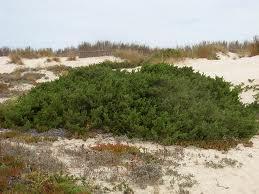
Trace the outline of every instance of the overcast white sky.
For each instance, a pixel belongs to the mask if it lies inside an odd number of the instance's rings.
[[[0,0],[0,47],[4,46],[17,47],[24,47],[29,45],[33,47],[51,47],[55,48],[74,45],[84,41],[94,42],[98,40],[106,40],[127,42],[142,43],[154,46],[166,47],[194,43],[204,40],[240,40],[251,39],[254,35],[259,34],[259,0]]]

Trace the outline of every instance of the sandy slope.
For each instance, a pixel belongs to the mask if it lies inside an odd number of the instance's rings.
[[[56,65],[61,64],[66,66],[75,67],[86,66],[103,62],[107,60],[112,61],[121,61],[118,58],[110,56],[104,56],[102,57],[96,57],[84,58],[80,58],[75,61],[67,61],[67,58],[65,57],[60,58],[61,62],[53,62],[47,63],[46,60],[48,58],[30,59],[23,59],[24,65],[21,66],[21,65],[10,64],[8,63],[9,59],[8,57],[0,57],[0,73],[10,73],[14,71],[16,67],[17,68],[42,68]]]
[[[209,76],[215,77],[216,76],[223,77],[225,80],[237,85],[243,83],[247,85],[251,85],[247,79],[254,79],[252,85],[259,85],[259,56],[251,57],[237,58],[230,54],[233,57],[228,57],[223,55],[220,60],[195,59],[188,59],[184,61],[177,64],[179,66],[188,66],[192,67],[196,70]],[[243,103],[250,103],[254,101],[253,95],[255,94],[252,90],[241,95]]]

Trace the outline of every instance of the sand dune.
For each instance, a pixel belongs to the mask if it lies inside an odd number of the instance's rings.
[[[83,58],[79,58],[75,61],[67,61],[67,59],[66,57],[62,57],[60,58],[60,62],[46,62],[47,58],[31,59],[23,59],[24,65],[20,66],[22,65],[10,64],[8,63],[9,59],[8,57],[0,57],[0,73],[9,73],[13,72],[16,68],[44,68],[60,64],[71,67],[77,67],[86,66],[103,62],[107,60],[110,61],[121,61],[120,59],[115,57],[109,56],[104,56],[102,57],[97,57]]]
[[[194,70],[198,71],[207,75],[213,77],[217,76],[222,77],[226,80],[236,85],[243,83],[246,85],[259,85],[259,56],[239,58],[233,57],[233,54],[230,54],[231,57],[226,56],[221,58],[220,60],[195,59],[188,59],[184,61],[177,64],[179,66],[189,66],[194,68]],[[254,101],[253,95],[256,93],[251,90],[241,95],[242,101],[245,103],[250,103]],[[254,81],[251,83],[248,81],[249,79]]]

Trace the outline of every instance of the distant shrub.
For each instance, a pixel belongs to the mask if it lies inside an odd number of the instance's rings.
[[[125,134],[130,137],[134,137],[157,141],[166,144],[171,144],[179,140],[209,140],[241,138],[248,138],[255,134],[257,130],[256,126],[255,113],[252,109],[242,104],[239,100],[240,89],[236,87],[232,88],[231,84],[218,77],[214,79],[194,72],[192,68],[180,68],[163,64],[155,65],[144,65],[139,72],[130,73],[106,67],[98,65],[70,70],[70,74],[50,83],[45,83],[31,90],[28,95],[20,97],[16,103],[5,104],[0,107],[0,122],[3,127],[12,127],[28,129],[35,128],[42,131],[54,128],[64,128],[76,133],[85,133],[90,130],[99,129],[116,134]]]
[[[9,57],[10,61],[8,62],[11,63],[19,65],[24,65],[24,64],[20,55],[18,54],[12,53],[14,54],[10,54]]]
[[[251,56],[254,56],[259,55],[259,37],[254,37],[254,41],[253,42],[250,46],[250,52]]]
[[[56,57],[52,57],[54,58],[47,58],[46,61],[47,63],[54,62],[58,62],[59,63],[60,62],[60,58]]]
[[[218,59],[217,54],[220,52],[225,53],[227,52],[227,48],[225,48],[223,44],[215,42],[209,43],[211,42],[204,42],[193,46],[190,54],[191,58],[206,58],[212,60]]]
[[[128,61],[128,62],[138,64],[142,63],[145,59],[145,56],[138,51],[136,50],[132,50],[130,49],[126,50],[120,49],[122,50],[117,50],[114,52],[114,56],[115,56]]]
[[[51,71],[56,75],[58,76],[61,75],[67,74],[69,70],[73,69],[72,68],[68,66],[62,65],[57,65],[53,66],[50,66],[46,68],[46,70]]]
[[[67,58],[67,61],[76,61],[77,59],[77,57],[75,56],[71,56]]]
[[[21,58],[25,58],[29,59],[45,57],[54,57],[55,55],[52,49],[45,48],[43,49],[33,49],[30,47],[28,47],[24,49],[14,49],[9,51],[10,55],[15,55],[13,54],[20,56]]]

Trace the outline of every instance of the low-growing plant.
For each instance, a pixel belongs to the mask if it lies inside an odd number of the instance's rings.
[[[132,63],[127,61],[119,62],[105,61],[104,63],[98,64],[97,65],[101,67],[103,66],[104,67],[109,67],[113,69],[122,69],[135,68],[140,66],[143,64],[136,63]]]
[[[72,68],[68,66],[62,65],[53,65],[55,66],[50,66],[46,68],[46,70],[51,71],[56,75],[58,76],[60,75],[67,74],[69,70],[73,69]]]
[[[136,154],[140,152],[140,151],[137,147],[121,144],[98,144],[90,148],[94,149],[92,150],[101,151],[107,151],[117,154],[126,154],[124,153],[132,154]]]
[[[257,125],[254,111],[240,102],[239,97],[240,87],[234,87],[229,83],[218,77],[214,79],[195,72],[189,67],[180,68],[164,64],[152,65],[144,65],[139,72],[130,73],[106,67],[102,65],[84,67],[72,70],[67,76],[63,76],[59,80],[49,83],[45,83],[31,90],[28,95],[20,97],[16,103],[5,104],[0,107],[0,124],[4,127],[17,127],[26,129],[35,128],[40,131],[55,128],[64,128],[76,133],[86,133],[90,130],[98,129],[118,135],[122,134],[147,140],[157,141],[164,144],[172,144],[180,140],[214,140],[251,138],[257,131]]]
[[[76,61],[77,59],[77,57],[75,56],[69,56],[67,59],[67,61]]]
[[[130,63],[141,64],[139,63],[145,62],[143,61],[147,58],[145,56],[138,51],[137,50],[125,49],[127,50],[121,49],[120,50],[116,50],[114,53],[114,56],[118,57],[127,61]]]
[[[146,186],[151,185],[158,185],[160,180],[161,180],[162,176],[163,175],[161,166],[152,164],[146,164],[144,165],[140,165],[133,168],[130,175],[134,183],[138,185],[143,188],[146,188]]]
[[[0,83],[0,93],[7,92],[9,89],[8,84],[4,83]]]
[[[59,139],[55,137],[43,136],[35,136],[31,134],[27,133],[23,133],[18,131],[9,131],[1,133],[0,134],[0,140],[3,139],[16,140],[14,141],[23,142],[28,144],[32,143],[47,142],[53,142],[58,140]]]
[[[56,62],[59,63],[60,62],[60,58],[58,57],[54,57],[50,58],[47,58],[46,61],[48,63],[52,62]]]
[[[0,142],[0,193],[55,193],[74,194],[79,193],[90,194],[91,190],[88,184],[82,179],[67,175],[63,174],[60,169],[62,165],[53,159],[51,155],[44,155],[35,153],[35,151],[29,150],[9,144],[7,146]]]

